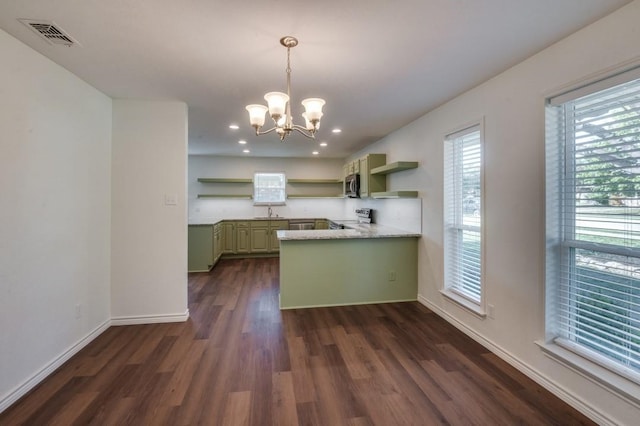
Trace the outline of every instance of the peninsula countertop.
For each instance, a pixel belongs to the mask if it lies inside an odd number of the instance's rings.
[[[381,225],[375,224],[348,224],[348,228],[333,230],[277,230],[277,236],[280,241],[311,240],[325,240],[350,239],[396,238],[411,237],[420,238],[421,234]]]

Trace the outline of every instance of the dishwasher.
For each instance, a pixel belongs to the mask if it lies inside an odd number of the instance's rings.
[[[314,230],[315,228],[315,221],[316,220],[313,219],[309,220],[290,220],[289,223],[289,230]]]

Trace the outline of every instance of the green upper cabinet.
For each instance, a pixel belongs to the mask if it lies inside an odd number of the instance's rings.
[[[370,197],[371,193],[376,192],[382,192],[386,190],[386,177],[383,175],[372,175],[370,171],[375,168],[382,166],[386,163],[386,154],[368,154],[368,155],[360,159],[360,197],[365,198]]]

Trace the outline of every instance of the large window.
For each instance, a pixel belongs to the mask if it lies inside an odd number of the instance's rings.
[[[254,204],[259,205],[272,205],[285,204],[286,198],[286,177],[284,173],[255,173],[253,182],[254,186]]]
[[[445,163],[444,190],[445,248],[444,252],[445,262],[445,295],[452,297],[457,301],[479,313],[484,313],[482,283],[482,255],[483,251],[481,219],[483,167],[482,154],[482,135],[480,124],[447,136],[445,140]]]
[[[546,266],[547,328],[550,339],[559,345],[633,380],[640,381],[640,81],[637,75],[627,73],[589,87],[551,99],[547,108],[547,243]]]

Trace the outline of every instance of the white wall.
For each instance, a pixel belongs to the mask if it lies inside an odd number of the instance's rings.
[[[215,199],[197,198],[198,193],[233,192],[251,193],[252,184],[204,184],[197,182],[197,178],[253,178],[254,172],[285,172],[287,178],[306,179],[338,179],[342,177],[343,161],[338,159],[304,158],[273,158],[197,156],[189,156],[189,223],[200,223],[225,218],[249,218],[266,215],[267,206],[253,206],[253,200],[239,199]],[[286,205],[273,207],[274,212],[280,216],[289,218],[322,217],[338,218],[355,217],[354,211],[347,211],[344,200],[340,199],[288,199]],[[335,191],[336,195],[342,191],[340,186],[326,187],[326,191]]]
[[[187,106],[181,102],[161,102],[126,100],[113,100],[112,183],[112,247],[111,313],[115,324],[185,320],[187,316],[187,158]],[[175,206],[170,203],[171,197],[175,199]]]
[[[249,218],[265,216],[267,207],[261,206],[253,206],[252,200],[238,199],[218,199],[196,198],[199,193],[216,193],[251,192],[252,184],[201,184],[196,180],[203,177],[232,178],[252,178],[255,172],[285,172],[287,178],[302,179],[336,179],[342,178],[344,159],[298,158],[273,158],[189,156],[189,223],[207,223],[220,219]],[[368,207],[375,210],[375,219],[377,223],[419,233],[421,229],[422,199],[390,200],[354,199],[291,199],[287,200],[286,206],[273,206],[273,211],[281,217],[296,218],[356,219],[355,208]],[[331,193],[335,191],[342,193],[342,186],[331,186],[317,185],[321,188],[288,185],[288,191],[319,191],[313,193]],[[407,172],[409,178],[412,172]]]
[[[399,173],[396,190],[411,184],[420,189],[424,204],[419,263],[419,298],[426,304],[567,400],[599,421],[621,424],[637,424],[640,409],[543,355],[534,342],[544,339],[544,156],[544,101],[546,97],[589,77],[627,62],[640,60],[640,1],[636,1],[611,15],[589,26],[487,82],[458,97],[369,147],[365,152],[387,152],[388,161],[417,160],[422,164],[412,183],[398,180],[403,178]],[[480,319],[444,299],[439,291],[443,286],[443,139],[448,132],[482,117],[485,121],[485,190],[486,292],[488,303],[495,305],[495,319]],[[636,394],[640,394],[640,387],[636,386]]]
[[[98,334],[107,326],[110,316],[110,182],[111,100],[70,73],[0,30],[0,50],[2,58],[0,69],[0,223],[0,412],[59,364],[75,345]]]

